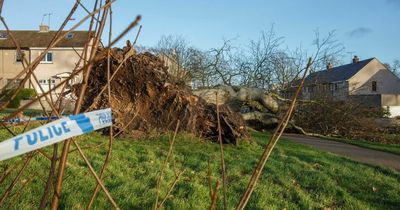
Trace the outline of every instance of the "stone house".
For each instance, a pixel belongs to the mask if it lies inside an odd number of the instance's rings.
[[[70,75],[73,69],[77,66],[83,66],[83,61],[79,62],[82,52],[86,45],[91,43],[88,31],[74,31],[66,35],[61,42],[60,42],[45,55],[43,59],[34,71],[37,78],[41,84],[25,82],[25,88],[34,88],[40,93],[39,85],[46,91],[53,87],[59,82]],[[18,53],[14,44],[6,31],[0,29],[0,79],[0,88],[4,87],[14,77],[23,70],[22,61],[22,56],[24,56],[28,62],[31,62],[37,58],[47,47],[55,35],[57,31],[50,31],[48,26],[41,25],[39,30],[19,30],[11,31],[16,40],[21,47],[22,53]],[[71,83],[76,83],[80,81],[79,75]],[[21,79],[15,81],[17,86],[21,81]],[[55,91],[60,92],[61,90]]]
[[[323,97],[327,97],[337,101],[343,101],[350,100],[358,102],[365,106],[374,107],[383,107],[389,109],[391,116],[400,116],[400,79],[394,74],[383,64],[376,58],[372,58],[360,61],[356,55],[353,59],[352,63],[336,67],[328,64],[326,70],[316,72],[312,73],[306,77],[304,86],[300,98],[304,100],[314,100]],[[292,96],[295,88],[293,87],[289,90],[285,91],[284,95],[288,98]]]
[[[192,87],[192,77],[190,73],[186,69],[181,66],[179,61],[178,60],[176,53],[174,53],[170,56],[162,52],[159,52],[157,56],[161,59],[168,68],[168,73],[173,77],[179,81],[183,81],[188,87]]]

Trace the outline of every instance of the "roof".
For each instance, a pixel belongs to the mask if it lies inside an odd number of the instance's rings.
[[[315,72],[306,77],[305,81],[305,85],[306,84],[329,83],[341,81],[345,81],[349,79],[353,76],[363,68],[371,61],[375,58],[371,58],[369,59],[363,60],[356,63],[352,63],[345,65],[340,66],[327,70]]]
[[[37,31],[17,30],[11,31],[11,32],[20,46],[21,48],[40,47],[47,47],[52,39],[56,35],[57,31],[41,32]],[[89,35],[89,31],[74,31],[70,33],[72,34],[72,38],[64,38],[54,47],[84,47],[87,41]],[[2,38],[7,32],[4,30],[0,30],[0,48],[16,48],[10,37]]]

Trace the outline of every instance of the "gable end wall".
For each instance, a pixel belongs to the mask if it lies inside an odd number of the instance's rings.
[[[374,59],[356,74],[348,80],[349,84],[349,95],[364,95],[385,94],[400,94],[400,79],[391,72],[380,62],[376,59]],[[372,84],[373,80],[377,82],[377,91],[372,91]]]

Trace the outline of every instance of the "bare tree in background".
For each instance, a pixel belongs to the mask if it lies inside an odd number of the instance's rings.
[[[209,75],[213,84],[234,85],[235,77],[237,77],[241,74],[237,70],[232,64],[233,54],[232,56],[233,47],[230,40],[224,40],[222,45],[217,48],[213,48],[207,52],[208,62],[207,68],[209,69]]]
[[[389,70],[395,74],[396,76],[400,76],[400,61],[399,59],[395,59],[392,64],[386,63],[384,64],[387,68]]]
[[[181,36],[176,36],[170,35],[168,36],[163,36],[158,43],[157,47],[151,51],[163,54],[171,58],[173,58],[182,69],[181,70],[190,73],[192,81],[194,87],[205,87],[214,86],[218,84],[230,85],[234,84],[235,77],[239,76],[239,74],[234,67],[232,69],[232,48],[231,40],[224,40],[222,45],[220,47],[216,47],[209,50],[203,51],[191,46],[188,41]]]
[[[189,42],[181,36],[177,35],[169,35],[167,36],[162,36],[160,40],[158,42],[156,49],[160,52],[161,52],[170,57],[174,57],[180,66],[184,66],[183,67],[187,65],[188,59],[190,57],[189,53]]]
[[[231,86],[236,85],[263,89],[276,92],[289,86],[298,76],[303,70],[309,55],[300,47],[292,51],[288,49],[281,48],[284,39],[275,33],[273,25],[268,31],[262,31],[258,39],[250,41],[250,44],[244,48],[235,47],[232,40],[224,40],[221,46],[206,50],[200,50],[190,45],[188,41],[181,36],[171,35],[162,37],[154,51],[164,54],[175,59],[179,67],[184,71],[190,73],[193,88],[209,87],[221,84]],[[321,37],[319,31],[316,29],[313,44],[317,50],[312,55],[314,62],[312,71],[324,70],[327,64],[337,65],[341,64],[341,58],[343,57],[344,47],[336,38],[336,31],[329,32],[326,37]]]
[[[210,77],[210,73],[208,68],[209,62],[206,53],[198,49],[193,48],[189,49],[191,50],[190,56],[186,68],[190,73],[192,77],[192,81],[193,85],[191,85],[195,88],[202,87],[207,87],[212,85],[212,82]]]
[[[246,86],[267,89],[271,87],[273,80],[273,71],[274,71],[272,63],[274,56],[279,52],[279,48],[283,41],[283,37],[278,37],[275,32],[273,25],[269,31],[262,31],[258,40],[251,40],[248,49],[248,56],[242,58],[247,60],[247,65],[243,66],[247,68],[240,69],[241,71],[242,80],[241,84]]]
[[[344,53],[345,48],[343,44],[337,40],[336,35],[336,31],[334,30],[329,32],[325,37],[321,37],[319,30],[317,29],[315,32],[315,38],[312,44],[315,46],[316,50],[312,57],[314,57],[313,67],[311,71],[312,72],[318,71],[326,69],[326,65],[330,63],[334,66],[342,65],[342,60]]]
[[[171,65],[169,71],[173,75],[179,80],[185,80],[190,79],[191,75],[187,68],[190,66],[190,59],[193,57],[190,55],[196,51],[190,46],[188,41],[181,36],[175,35],[169,35],[167,36],[162,36],[157,45],[152,51],[161,54],[161,57],[165,56],[170,60],[176,63],[172,69]]]
[[[273,70],[273,84],[275,84],[272,91],[276,90],[278,91],[287,87],[288,84],[297,78],[300,73],[303,69],[305,65],[306,59],[305,61],[306,56],[301,48],[297,48],[296,50],[292,51],[288,49],[279,51],[274,55],[271,62]]]

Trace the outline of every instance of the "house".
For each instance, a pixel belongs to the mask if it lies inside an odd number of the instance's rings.
[[[90,45],[90,33],[87,31],[76,31],[69,33],[53,48],[45,55],[43,59],[34,71],[37,78],[40,84],[27,82],[25,84],[25,88],[33,88],[40,92],[39,84],[45,92],[47,91],[55,86],[59,82],[70,75],[73,69],[78,65],[83,67],[83,61],[79,63],[80,58],[85,46],[89,43]],[[42,24],[38,30],[19,30],[11,31],[15,39],[22,49],[22,53],[18,53],[14,44],[6,31],[0,31],[0,79],[0,88],[2,88],[19,73],[23,70],[22,61],[24,56],[29,63],[36,59],[47,47],[57,32],[55,31],[50,31],[48,26]],[[80,81],[79,75],[70,83],[75,83]],[[19,78],[13,85],[18,85],[23,78]],[[56,93],[61,91],[61,89],[56,91]]]
[[[376,58],[372,58],[360,61],[358,57],[354,56],[352,63],[336,67],[334,67],[329,63],[326,70],[312,73],[306,77],[304,86],[300,97],[304,100],[314,100],[323,97],[327,97],[337,101],[345,101],[352,100],[369,107],[383,107],[389,109],[391,116],[400,116],[400,80],[397,76],[387,69],[388,68]],[[292,96],[294,92],[294,86],[291,89],[285,92],[285,96],[288,97]]]
[[[176,53],[175,52],[171,55],[170,56],[165,53],[159,51],[158,56],[164,63],[168,68],[168,73],[176,79],[180,81],[183,81],[187,86],[192,87],[192,77],[190,73],[179,64]]]

